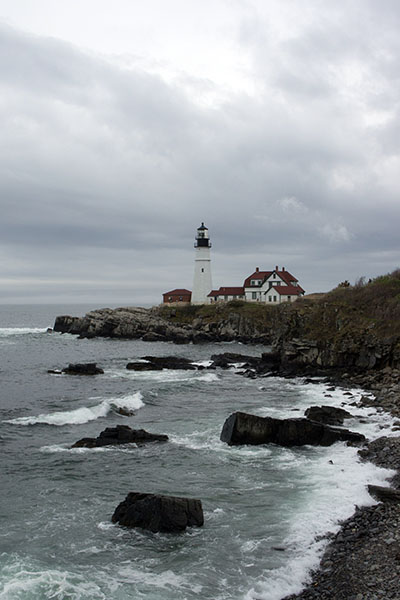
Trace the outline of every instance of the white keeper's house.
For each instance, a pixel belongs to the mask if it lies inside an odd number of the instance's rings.
[[[304,290],[299,284],[297,279],[283,267],[280,270],[277,265],[273,271],[261,271],[257,266],[254,273],[247,277],[244,282],[243,287],[220,287],[219,290],[212,290],[208,295],[210,302],[225,301],[240,299],[252,302],[274,303],[279,304],[285,302],[293,302],[299,297],[304,295]]]

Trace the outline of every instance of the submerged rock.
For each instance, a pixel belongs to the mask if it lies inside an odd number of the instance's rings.
[[[363,435],[346,430],[336,428],[303,418],[276,419],[269,417],[262,417],[241,412],[235,412],[225,422],[221,433],[220,440],[230,445],[251,444],[251,445],[273,443],[283,446],[314,445],[328,446],[338,441],[360,442],[366,440]]]
[[[168,436],[164,434],[155,434],[147,432],[143,429],[135,430],[125,425],[118,425],[114,428],[109,427],[102,431],[97,438],[83,438],[74,444],[71,448],[77,448],[81,447],[92,448],[110,445],[115,445],[131,443],[141,444],[150,442],[161,441],[168,441]]]
[[[77,363],[75,364],[71,364],[66,368],[62,370],[63,373],[75,375],[89,375],[104,374],[104,370],[98,367],[96,363]]]
[[[308,419],[329,425],[342,425],[345,419],[352,417],[351,413],[341,408],[322,405],[324,406],[314,406],[309,408],[305,411],[305,415]]]
[[[138,527],[147,529],[153,532],[165,532],[170,533],[183,531],[189,526],[202,526],[204,523],[204,519],[201,501],[197,499],[151,494],[146,493],[130,492],[127,496],[125,500],[118,505],[112,517],[112,522],[125,526],[132,527]]]

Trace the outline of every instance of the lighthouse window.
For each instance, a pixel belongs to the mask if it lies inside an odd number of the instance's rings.
[[[204,268],[201,268],[201,272],[204,272]]]

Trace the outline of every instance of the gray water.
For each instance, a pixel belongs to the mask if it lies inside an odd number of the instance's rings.
[[[327,396],[327,384],[306,385],[300,380],[269,378],[250,380],[237,374],[241,370],[134,372],[125,370],[127,362],[148,355],[176,355],[207,362],[214,353],[227,351],[258,355],[267,347],[220,344],[177,346],[172,344],[108,339],[78,340],[75,336],[45,333],[57,314],[83,315],[90,306],[0,307],[0,437],[1,461],[0,532],[0,599],[59,600],[103,599],[190,600],[254,599],[275,600],[301,589],[310,568],[315,567],[325,545],[324,534],[338,529],[338,521],[351,515],[356,504],[373,504],[364,486],[368,483],[383,484],[389,472],[358,461],[356,449],[340,443],[330,448],[229,447],[218,439],[225,419],[235,410],[274,416],[300,416],[309,405],[325,403],[338,406],[358,398],[362,390],[354,390],[350,399],[339,389]],[[201,498],[206,525],[175,535],[125,529],[111,523],[112,512],[131,490]],[[81,437],[96,436],[106,427],[120,424],[169,435],[169,443],[97,449],[69,449]],[[346,425],[373,438],[390,432],[391,418],[369,409],[368,425],[359,422],[365,411],[349,407],[356,417]],[[94,362],[105,370],[104,376],[80,377],[47,374],[47,369],[63,368],[70,362]],[[122,417],[114,411],[122,406],[136,410],[133,417]]]

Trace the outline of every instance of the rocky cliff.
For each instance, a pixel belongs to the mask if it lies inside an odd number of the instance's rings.
[[[244,303],[230,303],[225,305],[211,306],[154,307],[150,309],[131,307],[112,309],[106,308],[89,312],[83,317],[60,316],[55,319],[54,331],[76,334],[84,338],[99,337],[127,338],[134,339],[141,338],[145,341],[171,341],[178,343],[217,341],[242,341],[248,343],[271,343],[271,327],[265,307],[257,306],[248,310]]]
[[[56,319],[54,330],[76,334],[85,337],[141,338],[146,341],[172,341],[176,343],[224,341],[237,341],[272,345],[287,369],[295,371],[307,366],[316,369],[354,369],[362,371],[373,369],[379,370],[388,367],[400,368],[400,270],[367,283],[348,288],[339,288],[314,300],[301,299],[290,305],[271,306],[235,301],[224,304],[197,306],[162,306],[149,309],[130,307],[114,309],[106,308],[90,312],[83,317],[60,316]]]

